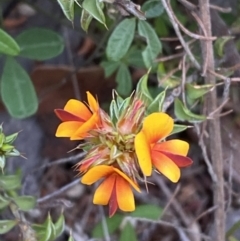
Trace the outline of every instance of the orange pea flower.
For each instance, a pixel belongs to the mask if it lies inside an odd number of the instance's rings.
[[[55,112],[56,114],[63,123],[60,124],[57,129],[56,134],[57,137],[68,137],[72,140],[80,140],[86,137],[87,133],[98,125],[99,121],[99,107],[98,103],[94,97],[87,91],[87,97],[89,106],[88,107],[82,102],[74,99],[70,99],[65,106],[63,110],[61,109],[56,109]]]
[[[114,215],[118,208],[124,211],[131,211],[135,210],[135,205],[134,198],[131,186],[136,190],[140,192],[138,185],[125,174],[118,169],[112,166],[103,165],[99,165],[92,168],[83,176],[81,182],[84,184],[90,185],[102,178],[104,179],[95,192],[93,200],[93,204],[104,205],[109,204],[109,215],[110,217]]]
[[[174,126],[174,122],[172,118],[168,115],[164,113],[153,113],[148,116],[144,119],[142,128],[140,132],[136,135],[135,140],[135,149],[138,159],[140,167],[142,171],[145,176],[150,176],[152,172],[152,168],[153,166],[161,173],[173,182],[177,182],[180,177],[180,167],[184,167],[188,166],[192,164],[192,160],[186,156],[188,152],[189,148],[189,144],[187,142],[176,139],[167,141],[163,140],[172,132]]]

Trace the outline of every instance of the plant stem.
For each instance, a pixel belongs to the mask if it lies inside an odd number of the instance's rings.
[[[224,188],[223,165],[222,145],[221,136],[220,121],[219,117],[215,117],[214,119],[209,121],[208,125],[209,133],[210,153],[214,171],[216,175],[217,179],[213,185],[214,201],[214,206],[217,206],[214,217],[214,223],[215,227],[214,234],[214,241],[225,241],[225,226],[224,193]],[[214,61],[214,57],[213,46],[212,41],[206,40],[202,40],[202,50],[203,60],[207,61],[206,66],[205,82],[208,84],[216,85],[216,77],[209,72],[214,70],[215,66]],[[204,24],[208,38],[212,36],[210,9],[209,0],[199,0],[199,6],[201,19]],[[216,88],[208,94],[205,105],[208,115],[218,108],[217,103],[217,97]]]

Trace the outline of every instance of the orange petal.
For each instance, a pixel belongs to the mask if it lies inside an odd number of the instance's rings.
[[[77,140],[85,137],[89,131],[96,127],[96,126],[99,121],[99,115],[98,117],[97,113],[94,113],[91,117],[90,119],[89,119],[79,127],[79,128],[74,134],[71,138],[71,140]]]
[[[74,99],[70,99],[65,106],[64,109],[66,111],[80,117],[86,121],[87,120],[91,117],[92,113],[90,111],[86,106],[85,104],[84,104],[80,101]]]
[[[122,211],[131,211],[135,210],[135,205],[133,193],[129,184],[126,180],[119,176],[117,176],[116,181],[116,190],[118,206]]]
[[[144,132],[149,143],[156,143],[157,141],[162,139],[166,137],[170,134],[173,129],[173,127],[174,123],[172,118],[168,115],[164,113],[156,112],[158,113],[153,113],[146,117],[143,122],[143,126],[142,131]]]
[[[78,116],[76,116],[64,110],[60,109],[55,109],[54,111],[55,113],[61,121],[74,121],[85,122],[85,120]]]
[[[72,135],[78,130],[82,123],[77,121],[69,121],[61,123],[58,127],[55,135],[57,136],[55,137],[71,137],[71,135]]]
[[[129,183],[131,184],[133,188],[139,192],[141,192],[139,186],[125,174],[118,169],[117,168],[113,168],[116,173],[117,173],[122,177]]]
[[[93,202],[94,204],[103,205],[107,205],[111,196],[116,179],[116,175],[111,175],[102,182],[96,190],[94,195]]]
[[[193,162],[190,158],[183,156],[179,155],[166,152],[160,152],[169,158],[179,167],[186,167],[192,164]]]
[[[188,152],[189,148],[189,144],[187,142],[180,140],[176,139],[174,140],[170,140],[165,142],[157,143],[158,144],[154,145],[153,150],[160,151],[168,152],[171,153],[179,155],[186,156]]]
[[[90,92],[87,92],[87,97],[89,105],[92,111],[93,112],[97,112],[99,110],[99,106],[97,101],[96,100]]]
[[[112,166],[100,165],[92,168],[82,177],[81,181],[83,184],[90,185],[102,178],[107,176],[114,172],[113,168]]]
[[[179,180],[180,176],[180,170],[178,166],[169,158],[163,154],[159,152],[155,151],[152,151],[152,158],[153,164],[159,172],[160,172],[165,176],[171,181],[175,183]]]
[[[137,155],[139,164],[142,171],[145,176],[150,176],[152,172],[152,165],[150,153],[150,147],[144,134],[141,130],[136,136],[134,141],[136,154]]]

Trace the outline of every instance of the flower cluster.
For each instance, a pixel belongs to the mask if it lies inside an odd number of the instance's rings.
[[[95,192],[93,200],[93,204],[105,205],[109,205],[109,216],[114,215],[118,208],[124,211],[133,211],[135,207],[133,188],[140,193],[139,182],[146,182],[146,177],[151,176],[153,170],[157,171],[173,182],[177,182],[180,177],[180,167],[185,167],[191,164],[192,160],[186,156],[188,152],[189,146],[187,142],[178,139],[170,140],[165,140],[173,131],[174,123],[173,119],[165,113],[161,112],[155,112],[146,116],[146,106],[142,100],[136,95],[132,95],[124,100],[117,95],[113,100],[110,107],[110,116],[100,108],[98,103],[94,97],[87,91],[88,104],[72,99],[68,101],[63,110],[58,108],[55,112],[62,122],[59,126],[56,132],[56,137],[67,137],[71,140],[85,140],[84,144],[80,144],[81,148],[88,151],[85,157],[77,166],[77,167],[82,176],[81,182],[88,185],[91,185],[101,179],[102,181]]]

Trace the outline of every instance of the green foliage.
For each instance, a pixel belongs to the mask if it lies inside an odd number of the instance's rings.
[[[38,102],[37,97],[32,81],[27,73],[14,59],[9,57],[6,62],[4,68],[2,76],[1,87],[1,93],[2,99],[8,111],[13,117],[18,118],[24,118],[32,115],[37,112]]]
[[[123,62],[118,69],[116,77],[116,81],[118,85],[117,86],[117,90],[121,96],[126,96],[130,94],[132,89],[132,81],[129,69],[128,68]]]
[[[158,55],[162,50],[162,46],[160,41],[155,31],[150,24],[144,21],[139,21],[138,24],[138,31],[139,35],[145,38],[147,46],[142,53],[143,59],[146,67],[149,68],[153,65],[153,62]]]
[[[159,0],[151,0],[147,1],[143,4],[142,9],[145,13],[146,18],[153,18],[161,16],[164,11],[164,8],[162,4]]]
[[[19,46],[18,45],[14,39],[8,34],[4,31],[4,30],[0,29],[0,53],[1,53],[12,56],[17,56],[19,54],[20,50]]]
[[[130,222],[126,222],[126,223],[121,231],[120,238],[119,240],[122,241],[130,240],[133,241],[137,241],[136,233],[135,232],[134,228],[131,224]]]
[[[46,60],[54,57],[58,55],[63,51],[64,45],[62,37],[52,31],[46,29],[34,28],[22,32],[15,40],[4,31],[0,29],[0,52],[8,56],[4,66],[0,84],[1,90],[1,95],[3,102],[11,116],[20,119],[28,117],[36,113],[38,106],[38,102],[36,93],[32,82],[27,72],[22,67],[12,56],[20,56],[37,60]],[[2,166],[4,162],[4,158],[0,156],[0,165]]]
[[[30,29],[25,31],[20,34],[16,39],[17,42],[20,47],[20,51],[19,55],[27,58],[41,61],[53,58],[60,54],[63,51],[64,47],[64,42],[61,36],[60,36],[54,32],[46,29],[36,28],[32,28]]]
[[[125,56],[128,51],[133,40],[136,26],[136,19],[132,18],[130,19],[125,19],[115,28],[110,37],[107,44],[106,51],[107,56],[109,60],[115,61],[119,61],[120,60]]]
[[[4,234],[8,232],[13,228],[15,227],[18,222],[17,220],[0,220],[0,234]]]
[[[57,0],[59,4],[62,9],[64,14],[68,19],[69,20],[72,22],[73,22],[74,16],[74,4],[75,0]]]

